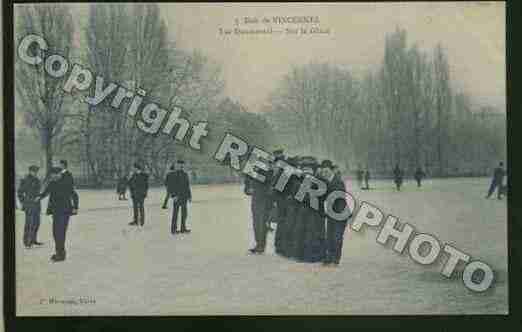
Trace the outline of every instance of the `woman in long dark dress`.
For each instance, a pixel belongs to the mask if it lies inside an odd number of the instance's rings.
[[[325,255],[325,217],[323,209],[324,197],[320,197],[318,201],[317,210],[311,207],[308,199],[305,203],[307,210],[304,218],[305,230],[303,256],[303,261],[311,263],[322,261]],[[314,173],[317,179],[324,180],[317,164],[314,164]]]
[[[298,191],[303,178],[303,174],[301,166],[300,159],[297,159],[297,166],[299,171],[298,175],[292,178],[289,183],[291,194],[289,195],[289,199],[287,213],[287,218],[288,222],[285,242],[286,244],[286,253],[287,257],[298,260],[302,258],[303,240],[303,224],[302,220],[303,214],[303,204],[293,198]]]
[[[292,257],[294,252],[294,238],[295,240],[294,231],[298,202],[295,201],[294,196],[299,187],[300,181],[300,176],[293,175],[289,180],[283,192],[284,196],[284,212],[279,221],[276,232],[275,245],[276,253],[286,257]],[[296,158],[289,158],[288,163],[292,166],[296,167],[298,166]]]
[[[317,211],[311,208],[310,205],[308,196],[306,196],[302,202],[297,202],[296,216],[292,233],[293,238],[292,245],[292,257],[301,262],[313,262],[317,260],[320,255],[316,253],[320,245],[317,236],[318,228],[317,220],[318,216]],[[314,157],[303,157],[300,162],[304,175],[313,175],[317,167],[317,163]]]

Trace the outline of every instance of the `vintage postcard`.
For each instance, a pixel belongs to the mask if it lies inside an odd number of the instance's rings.
[[[379,315],[445,315],[508,314],[508,240],[507,205],[509,174],[506,147],[506,10],[504,2],[371,2],[357,3],[51,3],[13,4],[14,110],[14,165],[12,194],[16,196],[15,228],[16,316]]]

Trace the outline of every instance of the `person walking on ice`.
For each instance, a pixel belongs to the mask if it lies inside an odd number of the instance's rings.
[[[357,171],[356,169],[356,177],[359,188],[363,189],[363,180],[364,172],[359,164]]]
[[[400,168],[398,164],[397,164],[393,172],[394,177],[394,181],[396,186],[397,191],[400,191],[403,181],[403,172]]]
[[[371,177],[370,172],[368,167],[367,167],[364,173],[364,175],[365,187],[362,189],[366,190],[370,190],[369,183],[369,181]]]
[[[418,187],[421,187],[422,181],[422,180],[426,175],[422,170],[420,167],[418,167],[414,175],[415,180],[416,180]]]
[[[503,180],[506,173],[503,167],[503,162],[500,162],[498,167],[496,168],[495,168],[492,180],[487,194],[486,199],[489,199],[490,197],[495,191],[497,188],[497,197],[499,200],[502,199],[502,194]]]

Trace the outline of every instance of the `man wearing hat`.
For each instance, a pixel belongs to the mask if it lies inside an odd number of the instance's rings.
[[[21,181],[17,194],[23,210],[25,213],[25,221],[23,241],[26,248],[30,248],[34,245],[41,245],[44,244],[37,241],[37,233],[39,228],[40,222],[41,205],[39,200],[37,198],[41,189],[41,183],[37,176],[39,168],[38,166],[33,165],[29,167],[29,173]]]
[[[404,175],[403,171],[399,166],[399,164],[396,164],[396,166],[393,171],[394,177],[394,183],[395,181],[397,191],[400,191],[403,181],[403,175]]]
[[[50,172],[49,178],[49,182],[44,192],[39,195],[37,199],[40,200],[49,196],[47,213],[51,215],[53,221],[52,230],[55,243],[55,254],[50,258],[54,262],[64,261],[66,257],[65,245],[66,233],[69,221],[71,215],[76,215],[79,207],[79,197],[72,185],[71,180],[67,175],[63,173],[63,169],[59,167],[53,167]]]
[[[177,162],[176,170],[168,175],[166,180],[167,190],[171,195],[173,200],[173,211],[171,221],[171,234],[182,233],[188,233],[191,231],[186,227],[187,211],[187,202],[191,202],[192,198],[188,174],[184,170],[185,161],[179,159]],[[177,230],[177,223],[178,213],[181,208],[181,224],[180,231]]]
[[[254,236],[256,243],[254,247],[249,249],[249,252],[255,254],[263,254],[265,250],[269,219],[269,213],[273,205],[272,188],[271,184],[273,175],[273,170],[271,169],[267,171],[258,170],[259,173],[264,173],[265,181],[261,182],[247,175],[245,178],[245,187],[244,192],[251,197],[251,206]]]
[[[173,191],[173,185],[172,181],[174,174],[175,170],[175,166],[176,165],[172,164],[166,176],[164,184],[165,184],[166,188],[166,195],[161,209],[165,209],[169,208],[167,206],[168,202],[172,195]]]
[[[144,201],[147,196],[149,184],[148,183],[148,175],[143,171],[143,167],[139,164],[135,163],[132,170],[132,175],[129,181],[129,187],[133,204],[133,221],[128,224],[131,225],[139,225],[143,226],[145,220]]]

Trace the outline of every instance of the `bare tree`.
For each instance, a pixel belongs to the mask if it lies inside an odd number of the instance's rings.
[[[27,64],[17,57],[15,63],[15,85],[17,94],[16,103],[24,113],[25,122],[30,127],[34,128],[38,131],[42,148],[45,154],[45,165],[47,172],[52,165],[53,157],[53,142],[63,128],[68,111],[66,105],[67,101],[62,87],[64,78],[54,78],[45,73],[43,62],[35,66]],[[25,5],[18,7],[16,19],[17,37],[18,41],[28,34],[37,34],[41,36],[48,42],[48,54],[59,54],[68,59],[73,39],[73,22],[68,6],[53,4],[39,4],[37,5]],[[43,50],[32,49],[33,52],[40,52],[40,56],[43,57]]]

